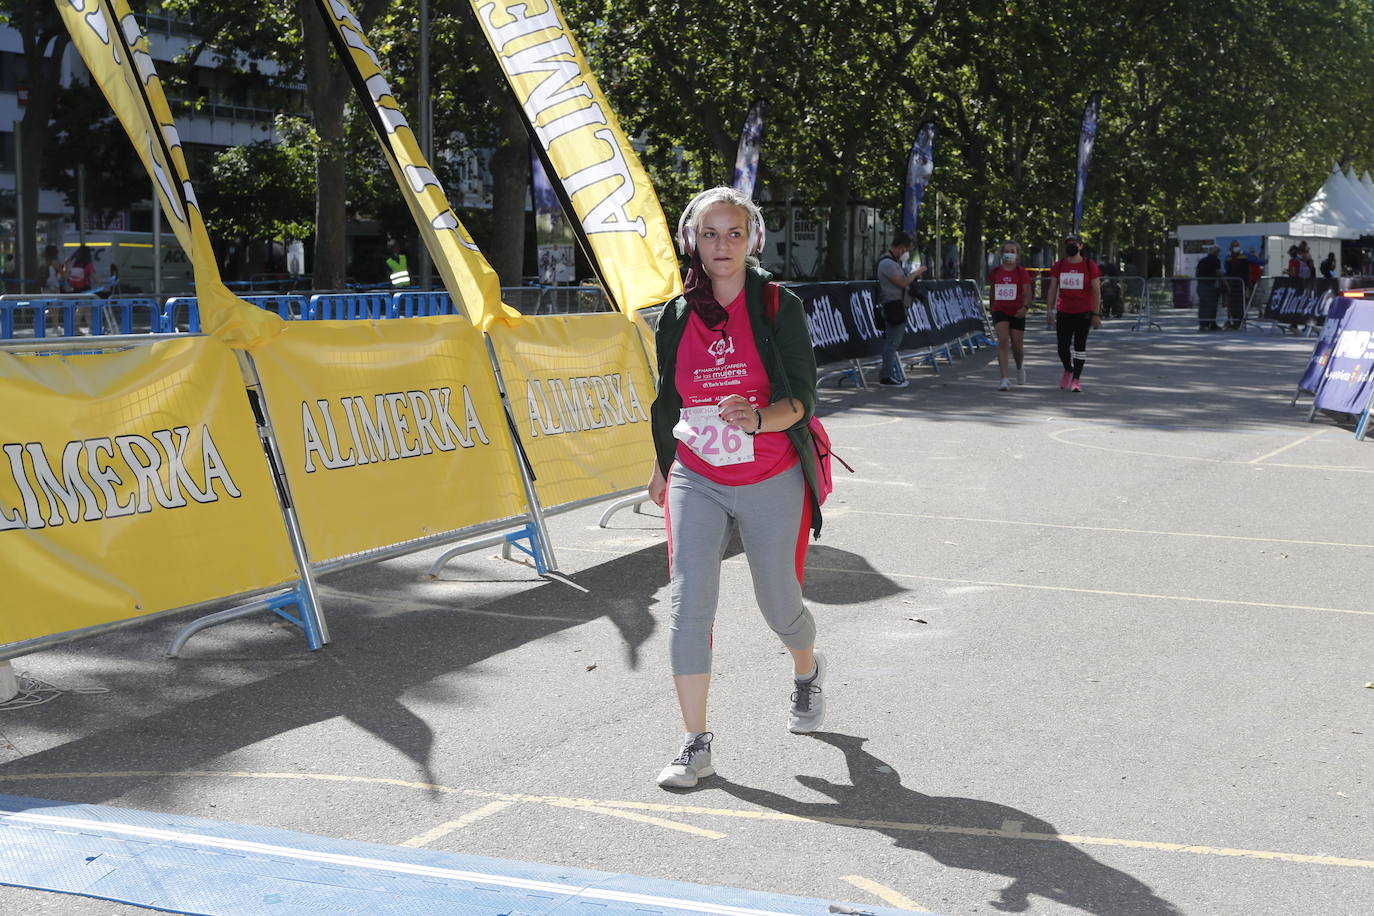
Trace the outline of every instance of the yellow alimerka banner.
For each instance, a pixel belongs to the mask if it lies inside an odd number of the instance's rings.
[[[535,141],[548,160],[550,179],[569,202],[610,296],[624,313],[633,314],[636,309],[662,303],[681,293],[681,280],[671,235],[653,186],[623,132],[554,0],[469,0],[519,102]]]
[[[495,320],[520,321],[521,313],[502,304],[499,279],[453,210],[441,184],[428,163],[358,19],[344,0],[316,0],[316,5],[328,29],[336,50],[365,108],[384,153],[424,241],[451,297],[478,326],[485,327]]]
[[[317,321],[288,323],[286,331],[253,353],[310,559],[315,563],[524,514],[525,502],[512,442],[482,334],[462,318],[449,316],[385,321]]]
[[[530,318],[517,327],[497,327],[488,332],[495,348],[521,440],[536,475],[536,486],[541,504],[548,508],[645,486],[651,473],[654,459],[648,411],[655,395],[637,328],[618,313]]]
[[[76,48],[120,120],[158,190],[161,205],[179,243],[192,262],[203,329],[233,347],[254,347],[280,330],[283,323],[279,317],[241,301],[224,286],[189,177],[186,160],[160,80],[156,74],[146,39],[125,0],[55,0]]]
[[[64,357],[0,355],[0,517],[0,579],[5,584],[0,645],[92,627],[291,581],[298,576],[268,466],[244,392],[242,373],[232,352],[213,338],[167,341],[116,353]]]

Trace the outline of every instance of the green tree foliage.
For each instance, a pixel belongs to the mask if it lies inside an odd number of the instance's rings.
[[[277,141],[260,141],[241,146],[225,148],[214,155],[206,191],[199,196],[208,227],[214,237],[225,239],[304,239],[312,235],[315,200],[315,164],[318,139],[303,120],[279,115],[276,121]]]

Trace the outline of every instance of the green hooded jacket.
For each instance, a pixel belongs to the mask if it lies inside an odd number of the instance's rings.
[[[786,432],[798,454],[812,508],[811,525],[814,536],[819,537],[822,521],[817,494],[817,457],[808,426],[815,410],[817,376],[814,351],[801,299],[788,289],[779,286],[778,310],[774,324],[765,317],[764,284],[772,278],[768,272],[752,267],[746,268],[745,297],[755,343],[771,385],[773,403],[791,397],[802,404],[804,413]],[[679,418],[683,402],[674,385],[677,350],[692,309],[681,295],[665,305],[655,333],[660,388],[651,409],[651,425],[658,466],[666,480],[678,445],[671,432]]]

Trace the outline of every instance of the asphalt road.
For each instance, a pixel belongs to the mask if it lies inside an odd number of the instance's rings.
[[[17,661],[17,667],[63,688],[103,688],[0,714],[0,793],[163,811],[358,839],[917,909],[958,916],[992,911],[1117,916],[1305,914],[1368,916],[1374,883],[1374,608],[1368,576],[1374,543],[1368,511],[1374,444],[1356,442],[1348,426],[1288,405],[1312,342],[1257,334],[1132,333],[1120,322],[1092,336],[1082,395],[1061,391],[1049,334],[1030,332],[1028,386],[1000,394],[990,350],[898,390],[825,390],[823,411],[837,450],[857,471],[838,480],[821,539],[810,548],[806,590],[831,667],[826,731],[807,738],[786,733],[789,661],[754,609],[743,555],[725,561],[711,710],[718,775],[691,791],[665,792],[653,783],[681,734],[666,664],[667,594],[662,515],[622,513],[600,530],[594,508],[551,520],[559,565],[575,587],[485,552],[463,556],[430,581],[427,554],[341,573],[320,582],[334,642],[318,654],[264,615],[200,634],[177,661],[161,655],[181,620],[165,620]],[[15,913],[124,913],[133,908],[0,888],[0,910]]]

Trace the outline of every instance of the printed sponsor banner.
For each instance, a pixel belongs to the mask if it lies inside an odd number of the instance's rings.
[[[877,285],[871,281],[842,283],[785,284],[803,300],[818,364],[877,356],[882,350],[884,327],[874,312],[878,302]],[[967,334],[983,330],[983,309],[980,295],[974,284],[956,280],[919,282],[917,297],[909,299],[907,305],[907,331],[900,348],[909,350],[941,345]]]
[[[490,331],[522,443],[533,467],[541,503],[548,508],[646,485],[654,459],[648,410],[656,394],[636,326],[617,314],[533,317],[517,327],[495,327]]]
[[[906,175],[902,207],[901,224],[902,231],[915,238],[920,206],[927,186],[933,173],[933,144],[936,130],[934,123],[927,123],[921,127],[911,150]]]
[[[1265,305],[1263,319],[1292,324],[1306,324],[1311,320],[1324,320],[1334,298],[1340,293],[1341,279],[1280,277],[1274,279],[1269,298]]]
[[[311,562],[321,561],[519,515],[526,510],[516,459],[482,334],[464,320],[449,316],[385,321],[317,321],[289,323],[286,331],[254,354]]]
[[[1306,370],[1298,384],[1299,391],[1316,392],[1320,384],[1335,341],[1336,333],[1352,301],[1346,298],[1338,298],[1329,308],[1321,335],[1315,345]]]
[[[1344,299],[1340,302],[1348,303],[1332,339],[1333,343],[1319,380],[1314,402],[1318,409],[1357,414],[1363,411],[1374,388],[1374,302]]]
[[[554,0],[470,0],[484,32],[520,104],[532,138],[561,199],[612,300],[624,312],[668,301],[683,291],[670,231],[652,185],[619,124]]]
[[[236,357],[221,342],[204,337],[164,342],[110,354],[39,357],[0,353],[0,451],[0,576],[4,583],[4,612],[0,617],[0,644],[93,627],[291,581],[298,577],[275,489],[250,410]]]
[[[222,283],[217,264],[190,180],[184,153],[161,82],[156,74],[146,39],[125,0],[55,0],[75,46],[121,122],[156,187],[163,214],[192,263],[203,330],[233,347],[254,347],[279,332],[284,322],[277,316],[239,300]]]
[[[1083,205],[1085,196],[1088,168],[1091,158],[1097,132],[1100,107],[1101,92],[1094,91],[1085,106],[1080,134],[1078,149],[1072,228],[1075,234],[1080,231]]]
[[[575,283],[575,237],[537,153],[532,151],[531,161],[532,191],[535,213],[535,224],[538,258],[538,282],[543,285],[565,285]]]
[[[444,189],[425,158],[416,137],[381,68],[380,61],[363,32],[361,24],[344,0],[316,0],[316,6],[326,24],[336,51],[366,111],[383,152],[447,291],[470,319],[483,327],[497,320],[521,321],[520,313],[502,303],[499,278],[471,238],[449,202]]]
[[[733,177],[732,186],[746,196],[752,198],[756,184],[762,137],[766,115],[767,104],[765,100],[757,100],[750,107],[740,134]]]

